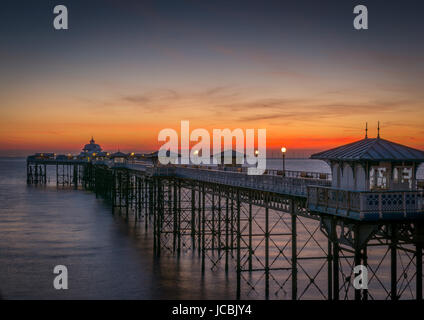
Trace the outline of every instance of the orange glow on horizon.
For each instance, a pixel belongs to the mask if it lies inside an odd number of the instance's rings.
[[[79,101],[69,96],[65,99],[51,95],[37,94],[30,100],[26,94],[19,96],[14,95],[3,101],[0,111],[0,155],[21,154],[28,152],[80,152],[92,135],[105,151],[155,151],[163,144],[156,140],[161,129],[171,128],[179,132],[181,120],[190,120],[190,132],[197,128],[204,128],[211,134],[213,129],[267,129],[267,150],[280,150],[282,145],[287,148],[289,157],[294,150],[324,150],[362,139],[365,135],[365,122],[368,122],[368,137],[376,137],[377,120],[381,122],[381,136],[386,139],[420,149],[424,149],[424,132],[423,128],[424,110],[420,101],[404,112],[404,105],[387,107],[384,111],[376,106],[353,96],[346,95],[345,99],[351,101],[352,106],[339,106],[329,97],[315,101],[312,97],[299,101],[293,98],[288,106],[284,99],[257,98],[260,92],[253,90],[234,95],[221,88],[223,97],[216,97],[216,93],[210,95],[181,92],[177,97],[164,95],[164,93],[153,93],[147,98],[132,96],[132,100],[112,99],[107,103]]]
[[[132,125],[127,127],[123,126],[118,126],[120,133],[115,130],[108,132],[108,126],[101,130],[86,130],[76,133],[69,132],[61,134],[56,134],[53,132],[32,132],[28,129],[16,132],[13,137],[2,138],[0,142],[0,150],[9,151],[14,151],[11,153],[18,153],[26,151],[74,153],[79,153],[84,145],[89,142],[92,135],[98,144],[100,144],[104,151],[108,151],[113,152],[119,149],[126,152],[144,152],[157,150],[164,142],[157,142],[157,135],[162,128],[149,128],[149,130],[135,129],[138,126]],[[267,132],[267,151],[277,151],[281,155],[282,143],[287,151],[288,155],[300,150],[310,150],[315,152],[321,150],[328,149],[356,141],[363,138],[363,135],[331,136],[332,132],[326,133],[322,133],[318,136],[306,135],[302,132],[292,131],[286,136],[282,133],[270,128]],[[422,139],[405,137],[397,138],[396,133],[388,131],[381,137],[419,149],[423,149]],[[212,138],[212,129],[209,129],[210,134]],[[193,146],[196,142],[191,143]]]

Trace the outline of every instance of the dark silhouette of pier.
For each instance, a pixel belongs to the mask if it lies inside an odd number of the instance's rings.
[[[154,253],[159,256],[165,252],[178,256],[189,251],[200,255],[202,272],[208,265],[213,270],[222,268],[226,272],[236,271],[237,277],[235,297],[240,298],[242,290],[257,293],[267,299],[273,294],[284,292],[287,298],[302,299],[311,289],[319,297],[330,300],[349,299],[363,300],[372,299],[423,299],[422,257],[424,240],[424,192],[415,174],[419,163],[424,162],[424,153],[412,153],[414,149],[390,150],[388,142],[367,138],[342,149],[314,156],[328,161],[332,169],[332,176],[315,173],[269,170],[262,176],[250,176],[241,168],[215,168],[175,165],[161,166],[133,160],[121,154],[115,158],[83,160],[27,157],[27,183],[45,185],[49,180],[48,168],[53,169],[57,186],[68,186],[90,190],[110,203],[113,212],[135,219],[154,235]],[[353,266],[362,265],[368,267],[369,289],[355,289],[353,285]],[[320,255],[311,255],[307,250],[313,246]],[[353,152],[358,146],[370,154]],[[381,146],[387,153],[382,155],[378,150]],[[344,183],[352,186],[346,189]]]

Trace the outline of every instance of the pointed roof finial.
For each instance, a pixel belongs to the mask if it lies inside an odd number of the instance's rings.
[[[365,139],[368,139],[368,133],[367,135],[368,131],[368,124],[366,121],[365,135]]]
[[[378,133],[377,137],[379,140],[380,136],[380,123],[378,120]]]

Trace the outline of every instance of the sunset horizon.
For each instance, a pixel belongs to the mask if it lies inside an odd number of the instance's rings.
[[[299,13],[297,4],[272,2],[263,7],[256,1],[243,1],[244,10],[238,11],[237,1],[220,6],[188,1],[181,6],[167,6],[159,1],[127,1],[124,7],[110,1],[94,1],[89,7],[76,0],[68,5],[72,15],[69,30],[55,31],[51,24],[51,6],[46,3],[26,3],[28,10],[20,13],[18,5],[9,4],[9,15],[2,18],[0,23],[16,32],[2,35],[8,50],[1,52],[0,137],[0,156],[20,156],[40,150],[55,152],[77,152],[92,134],[107,150],[155,151],[160,145],[157,140],[158,133],[165,128],[178,129],[180,120],[189,120],[192,128],[214,129],[263,128],[267,130],[267,149],[277,149],[282,145],[307,155],[310,151],[322,150],[361,139],[368,121],[370,136],[376,135],[376,122],[380,121],[384,138],[424,150],[424,94],[421,83],[424,76],[423,45],[419,28],[414,27],[418,22],[419,2],[413,2],[402,8],[403,23],[391,24],[391,13],[399,7],[391,2],[381,8],[377,2],[369,4],[369,10],[374,12],[373,27],[363,32],[352,29],[352,8],[350,2],[327,2],[321,14],[316,14],[317,5],[308,3]],[[11,17],[22,14],[22,27]],[[29,26],[34,30],[31,35],[25,31]],[[407,29],[408,41],[402,36]],[[24,55],[31,50],[31,57]]]
[[[24,157],[39,152],[61,154],[76,154],[80,153],[84,144],[88,142],[90,137],[94,138],[102,147],[103,151],[114,152],[120,151],[128,153],[134,152],[139,153],[157,152],[162,143],[157,141],[151,141],[141,146],[137,142],[129,143],[124,141],[116,141],[115,137],[116,144],[110,143],[110,141],[101,139],[99,136],[92,134],[84,138],[79,136],[76,138],[69,138],[63,143],[59,142],[45,143],[31,143],[31,148],[13,149],[5,149],[0,152],[0,157]],[[365,128],[362,128],[362,135],[326,138],[300,138],[294,137],[288,138],[271,138],[267,137],[267,157],[272,158],[281,158],[281,149],[282,145],[288,149],[287,154],[287,158],[308,158],[311,154],[328,149],[355,142],[365,137]],[[405,143],[395,135],[391,136],[382,136],[382,138],[406,145],[418,149],[424,149],[424,147],[419,142],[415,145],[411,142],[416,140],[405,138]],[[371,129],[369,129],[369,138],[374,138],[378,134],[372,135]],[[72,143],[73,139],[82,138]],[[191,142],[191,148],[196,142]],[[233,149],[237,148],[233,143]],[[209,130],[210,134],[212,134],[212,130]],[[227,148],[222,146],[223,150]],[[179,150],[182,150],[180,145]]]

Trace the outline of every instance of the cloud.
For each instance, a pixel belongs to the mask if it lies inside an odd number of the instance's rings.
[[[143,94],[131,94],[122,96],[122,100],[130,103],[143,105],[144,104],[158,102],[163,101],[176,100],[180,98],[179,94],[175,90],[167,89],[160,89],[156,90],[149,91]]]
[[[300,121],[305,122],[316,121],[320,119],[339,118],[343,118],[354,115],[361,115],[365,116],[377,114],[402,112],[402,114],[416,112],[416,110],[408,106],[416,101],[402,100],[393,101],[377,100],[369,102],[349,103],[344,102],[322,103],[313,99],[265,99],[245,104],[237,104],[221,106],[220,107],[229,111],[233,118],[239,121],[252,121],[282,119]]]
[[[288,126],[298,123],[305,125],[326,120],[329,126],[351,132],[357,130],[357,127],[347,126],[349,118],[364,118],[363,122],[378,119],[392,125],[388,120],[398,119],[399,124],[404,126],[415,121],[413,116],[422,106],[422,102],[414,98],[386,98],[372,98],[349,91],[337,90],[311,94],[300,97],[287,93],[287,97],[275,90],[265,90],[255,87],[249,88],[226,85],[208,87],[200,90],[187,91],[167,88],[157,89],[139,93],[122,94],[113,99],[103,102],[116,116],[123,112],[129,114],[140,110],[146,114],[160,115],[171,121],[178,118],[201,119],[204,124],[228,122],[247,122],[264,121],[270,125],[284,125]],[[407,117],[412,120],[404,121]]]
[[[143,104],[151,101],[151,100],[148,96],[144,95],[132,95],[128,96],[124,96],[123,99],[125,101],[132,103]]]
[[[137,93],[122,95],[118,98],[107,102],[108,105],[121,105],[121,104],[153,113],[170,109],[183,109],[188,107],[207,108],[208,105],[219,103],[223,103],[225,101],[231,101],[240,96],[240,92],[237,90],[229,86],[217,86],[197,91],[187,92],[179,91],[172,89],[159,89],[153,90],[140,94]]]

